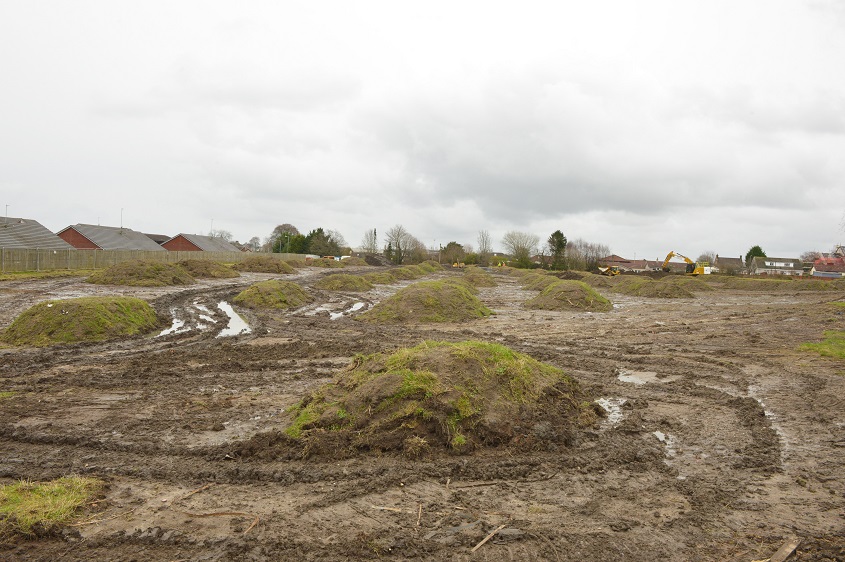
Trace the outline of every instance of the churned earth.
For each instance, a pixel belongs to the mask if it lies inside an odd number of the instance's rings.
[[[312,285],[333,270],[306,267],[282,278],[302,285],[316,300],[300,309],[264,311],[234,307],[244,323],[230,317],[232,298],[249,285],[280,275],[248,272],[234,279],[204,279],[191,286],[154,288],[93,285],[76,278],[0,282],[0,329],[29,307],[44,300],[99,295],[132,295],[149,301],[165,321],[157,335],[102,343],[0,349],[0,485],[23,479],[43,481],[71,473],[104,479],[105,490],[72,527],[36,539],[13,538],[0,545],[0,559],[7,560],[562,560],[765,560],[793,539],[799,544],[788,560],[844,560],[845,549],[845,362],[798,349],[802,342],[820,341],[824,330],[845,329],[845,308],[830,304],[844,298],[840,291],[741,291],[710,281],[713,290],[680,299],[648,298],[596,290],[614,304],[609,312],[532,310],[524,305],[539,292],[521,288],[517,277],[492,269],[495,286],[479,287],[477,296],[494,315],[456,324],[367,323],[354,319],[414,280],[399,281],[362,292],[324,291]],[[565,445],[533,449],[515,446],[480,448],[467,453],[437,451],[413,460],[400,454],[296,455],[272,438],[289,426],[291,408],[346,367],[356,354],[391,352],[429,340],[495,342],[566,371],[608,414]],[[433,281],[463,274],[449,269],[424,277]],[[362,274],[386,268],[352,267],[349,272]]]

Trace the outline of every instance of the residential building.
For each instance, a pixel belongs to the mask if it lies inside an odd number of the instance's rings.
[[[758,257],[753,258],[749,266],[749,273],[753,275],[787,275],[800,276],[804,274],[803,265],[800,259],[796,258]]]
[[[240,250],[232,244],[222,238],[181,233],[162,244],[163,248],[169,251],[203,251],[226,252],[239,252]]]
[[[38,222],[32,219],[9,217],[3,217],[0,221],[0,248],[63,250],[73,249],[73,247]]]
[[[144,234],[124,227],[112,227],[82,224],[69,226],[57,233],[58,236],[72,246],[78,249],[127,250],[164,251],[164,249]]]

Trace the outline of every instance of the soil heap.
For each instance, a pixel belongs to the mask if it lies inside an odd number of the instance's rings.
[[[463,277],[473,285],[476,287],[494,287],[498,285],[492,275],[477,267],[468,267],[465,271]]]
[[[540,291],[561,280],[555,276],[536,273],[530,273],[521,277],[519,280],[520,285],[527,290],[533,290]]]
[[[618,276],[612,280],[612,291],[628,295],[652,298],[694,298],[694,295],[688,290],[679,284],[663,279],[655,281],[647,277],[623,276]]]
[[[368,266],[369,264],[362,258],[353,256],[343,259],[342,262],[345,266]]]
[[[299,405],[295,412],[296,417],[286,431],[288,436],[301,442],[307,454],[397,451],[414,458],[438,450],[463,452],[487,446],[498,446],[519,443],[520,447],[550,449],[574,443],[577,430],[593,424],[602,413],[575,381],[559,369],[498,344],[470,341],[455,343],[429,341],[391,354],[382,353],[357,357],[335,381],[322,387]]]
[[[96,342],[148,332],[160,326],[154,310],[146,301],[132,297],[106,296],[47,301],[37,304],[20,315],[2,334],[2,340],[13,345],[45,346],[59,343]]]
[[[314,283],[314,287],[325,290],[338,291],[363,292],[372,289],[373,285],[368,281],[362,277],[357,275],[343,274],[333,274],[322,278]]]
[[[435,323],[458,323],[491,315],[492,311],[487,308],[469,290],[457,284],[440,281],[422,281],[405,287],[367,312],[355,318],[367,322],[412,322]]]
[[[368,273],[362,276],[366,280],[372,284],[376,285],[379,284],[392,284],[396,282],[396,278],[388,271],[379,271]]]
[[[580,281],[562,280],[552,277],[556,281],[548,286],[537,296],[524,303],[527,308],[547,310],[580,310],[606,312],[612,310],[612,303],[592,289],[589,285]]]
[[[297,308],[313,301],[315,299],[296,283],[276,280],[269,280],[254,284],[234,297],[233,302],[241,306],[254,309],[278,309]]]
[[[233,266],[235,270],[249,272],[264,273],[291,274],[295,272],[294,268],[289,264],[283,260],[277,259],[267,255],[255,255],[246,258]]]
[[[182,267],[176,264],[167,263],[148,260],[131,260],[111,266],[104,270],[96,272],[88,278],[87,282],[96,284],[153,287],[187,285],[195,283],[194,278]]]
[[[336,260],[332,258],[318,258],[307,261],[308,265],[316,267],[331,268],[340,268],[344,267],[344,263],[342,261]]]
[[[177,263],[182,267],[194,278],[209,278],[214,279],[235,278],[241,275],[232,268],[217,262],[205,260],[185,260]]]

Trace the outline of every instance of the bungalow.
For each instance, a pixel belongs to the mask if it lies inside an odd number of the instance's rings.
[[[171,236],[167,235],[147,233],[143,234],[158,244],[161,245],[171,239]]]
[[[813,266],[810,271],[810,275],[818,277],[831,278],[836,278],[845,277],[845,258],[830,255],[828,256],[823,256],[813,262]]]
[[[22,218],[4,217],[0,222],[0,248],[29,249],[66,250],[74,248],[35,220]]]
[[[127,250],[164,251],[164,249],[144,234],[124,227],[109,227],[96,225],[76,224],[62,230],[56,235],[77,249]]]
[[[746,273],[746,267],[742,257],[736,258],[723,257],[717,254],[716,255],[712,267],[713,273],[736,274]]]
[[[203,251],[226,252],[239,252],[240,250],[232,244],[222,238],[181,233],[163,243],[162,247],[169,251]]]
[[[800,259],[794,258],[786,258],[762,257],[758,256],[753,258],[749,267],[749,273],[753,275],[788,275],[799,276],[803,275],[803,265]]]

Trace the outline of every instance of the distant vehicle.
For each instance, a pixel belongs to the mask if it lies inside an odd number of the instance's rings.
[[[696,262],[685,256],[673,251],[670,251],[663,263],[662,266],[663,271],[670,271],[668,265],[672,257],[681,257],[686,263],[686,274],[693,275],[711,274],[711,268],[708,262]]]
[[[610,276],[615,276],[620,274],[619,267],[617,266],[609,266],[607,267],[598,267],[599,272],[603,275]]]

